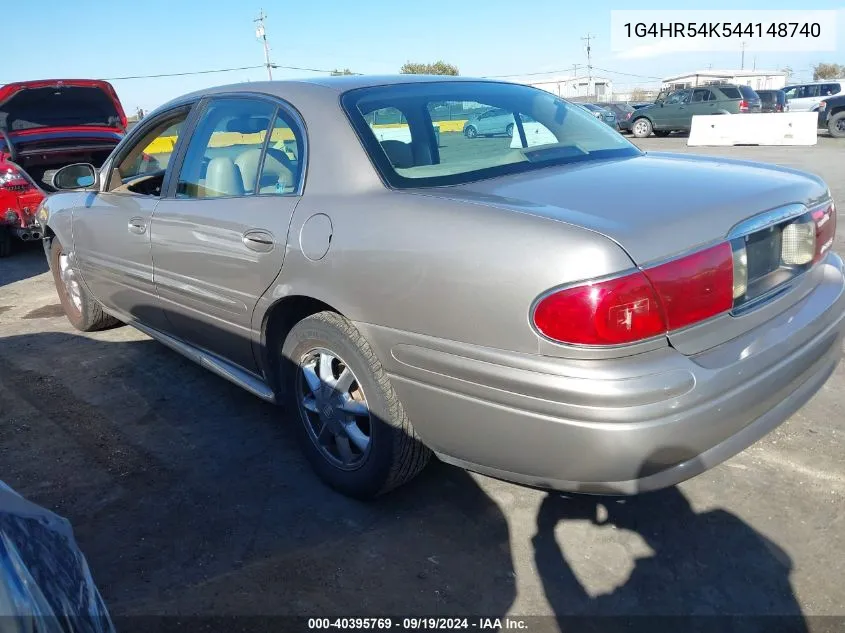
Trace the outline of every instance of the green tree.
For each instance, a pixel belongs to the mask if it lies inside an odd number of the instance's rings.
[[[813,79],[816,80],[836,79],[845,75],[845,66],[833,63],[819,63],[814,66]]]
[[[400,68],[400,73],[405,74],[418,74],[441,75],[448,75],[455,76],[459,75],[459,71],[456,66],[445,62],[439,59],[436,63],[431,63],[407,62]]]
[[[353,75],[356,73],[354,73],[348,68],[342,69],[344,70],[338,70],[336,67],[335,69],[331,71],[330,76],[336,76]]]

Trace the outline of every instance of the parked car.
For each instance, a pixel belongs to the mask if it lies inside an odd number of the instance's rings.
[[[845,79],[837,80],[823,80],[791,85],[784,87],[783,89],[790,104],[790,110],[794,112],[807,111],[817,111],[820,103],[822,100],[832,96],[836,96],[843,93],[843,86],[845,86]]]
[[[838,138],[845,138],[845,93],[835,97],[829,97],[820,102],[818,110],[818,122],[820,128],[827,129],[832,136]]]
[[[615,113],[602,106],[595,104],[582,102],[577,104],[585,109],[598,119],[615,129],[617,128],[617,121]]]
[[[627,103],[607,103],[602,105],[606,109],[611,111],[615,114],[617,126],[621,131],[630,131],[630,121],[636,109]]]
[[[665,99],[661,99],[651,106],[637,110],[630,120],[631,132],[638,138],[648,137],[653,133],[657,136],[666,136],[675,131],[689,131],[691,127],[692,117],[696,115],[717,115],[762,112],[761,101],[754,90],[744,85],[719,84],[672,91]]]
[[[121,139],[126,129],[126,116],[112,86],[103,80],[65,80],[22,81],[0,87],[0,257],[9,255],[13,236],[23,240],[37,240],[42,237],[35,222],[34,213],[44,196],[54,190],[51,184],[52,175],[62,166],[82,161],[99,166]]]
[[[44,245],[62,306],[73,327],[86,332],[126,322],[267,401],[285,403],[308,460],[323,480],[345,494],[371,498],[409,480],[423,468],[432,452],[451,464],[528,485],[596,493],[629,494],[676,484],[739,452],[788,418],[821,387],[839,362],[845,327],[845,264],[831,248],[837,219],[829,188],[819,177],[779,166],[720,158],[645,153],[583,109],[533,87],[492,81],[403,75],[395,78],[356,76],[226,86],[182,96],[150,114],[122,141],[99,170],[84,164],[64,167],[54,177],[60,191],[43,202],[37,214],[47,236]],[[426,113],[435,104],[469,102],[529,117],[532,139],[466,148],[460,143],[437,148]],[[378,140],[366,118],[378,109],[399,109],[410,127],[409,141]],[[165,168],[144,169],[138,159],[151,144],[174,146]]]
[[[478,136],[486,136],[501,135],[512,136],[514,128],[514,120],[512,113],[500,108],[491,108],[481,113],[471,116],[464,125],[463,130],[463,134],[468,138],[474,138]]]
[[[789,102],[783,90],[755,90],[761,101],[761,112],[765,113],[780,112],[789,112]]]
[[[28,632],[59,633],[115,633],[115,629],[105,604],[93,579],[86,559],[76,543],[71,526],[67,520],[25,499],[0,480],[0,616],[4,623],[3,630],[18,633]]]

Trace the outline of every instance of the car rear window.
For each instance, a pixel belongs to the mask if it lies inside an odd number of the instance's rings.
[[[745,100],[758,100],[759,98],[756,92],[749,86],[739,86],[739,90]]]
[[[768,91],[759,91],[757,93],[760,99],[764,103],[774,103],[775,101],[776,93]]]
[[[12,131],[44,127],[85,126],[91,125],[119,127],[121,123],[121,118],[110,95],[98,87],[68,86],[50,86],[52,87],[25,88],[14,94],[0,106],[0,128]]]
[[[373,163],[389,186],[400,188],[449,185],[569,163],[641,155],[639,149],[583,108],[565,101],[545,91],[518,84],[466,81],[434,81],[362,88],[347,92],[341,97],[342,104]],[[398,112],[400,123],[382,124],[384,112]],[[482,117],[492,108],[501,112],[496,117]]]
[[[731,99],[742,99],[740,92],[737,88],[733,87],[720,87],[719,90],[724,94],[726,98]]]

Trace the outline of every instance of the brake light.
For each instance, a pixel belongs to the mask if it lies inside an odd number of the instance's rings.
[[[659,302],[653,288],[644,274],[638,271],[624,277],[567,288],[546,296],[536,306],[533,316],[534,325],[542,334],[558,342],[581,345],[617,345],[630,343],[663,334],[666,328]]]
[[[617,345],[633,343],[694,324],[730,310],[734,300],[734,255],[730,244],[726,242],[681,258],[619,278],[567,288],[547,295],[538,302],[533,313],[534,326],[544,335],[560,343],[583,345]]]
[[[812,218],[815,223],[816,230],[815,239],[815,255],[812,261],[817,262],[821,260],[833,246],[836,231],[837,217],[834,203],[825,209],[812,212]]]
[[[14,191],[21,190],[28,188],[29,183],[17,169],[8,165],[0,167],[0,188]]]
[[[740,112],[747,112],[749,109],[749,102],[742,99],[739,103],[739,108]]]
[[[655,289],[660,300],[669,330],[679,329],[704,320],[731,309],[733,305],[733,255],[731,246],[727,241],[707,249],[644,271]]]

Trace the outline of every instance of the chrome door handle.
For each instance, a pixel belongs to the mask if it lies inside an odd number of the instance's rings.
[[[129,220],[128,226],[128,230],[133,233],[138,234],[144,234],[147,228],[147,224],[143,218],[136,217]]]
[[[251,250],[258,252],[269,252],[273,250],[275,243],[274,237],[271,233],[261,230],[250,230],[243,234],[242,241],[245,246]]]

